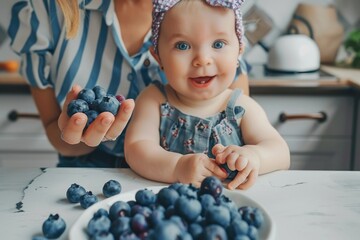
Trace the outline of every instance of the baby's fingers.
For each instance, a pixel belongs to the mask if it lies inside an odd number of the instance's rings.
[[[252,170],[253,169],[249,166],[247,166],[243,171],[239,172],[238,173],[232,181],[228,184],[228,188],[232,190],[239,187],[239,186],[244,183],[249,179],[247,179],[249,175]]]
[[[257,171],[251,171],[247,179],[244,183],[239,185],[237,188],[240,189],[245,190],[251,187],[256,182],[258,175],[256,172]]]

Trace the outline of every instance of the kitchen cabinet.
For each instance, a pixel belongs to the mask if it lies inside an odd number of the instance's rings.
[[[32,117],[32,113],[36,115],[37,110],[30,94],[2,94],[0,96],[1,107],[0,108],[0,167],[51,167],[56,166],[57,158],[57,153],[49,142],[46,136],[40,118]],[[10,120],[9,115],[13,110],[21,114],[25,113],[25,117],[19,117],[16,119]]]
[[[266,95],[256,94],[252,96],[264,109],[268,116],[270,122],[275,127],[288,143],[291,154],[291,164],[290,169],[296,170],[300,169],[305,170],[350,170],[351,166],[351,153],[354,104],[355,104],[353,96],[321,95]]]
[[[356,129],[354,140],[354,154],[355,152],[354,159],[354,170],[360,171],[360,91],[359,89],[357,100],[357,116],[356,120],[357,122],[356,127],[355,131]]]

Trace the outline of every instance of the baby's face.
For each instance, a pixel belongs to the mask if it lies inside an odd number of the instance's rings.
[[[216,96],[231,85],[235,77],[239,52],[239,42],[235,32],[235,15],[233,11],[229,9],[220,7],[212,7],[201,1],[181,1],[166,13],[160,29],[158,48],[160,63],[163,67],[169,83],[178,93],[178,95],[195,100],[208,99]]]

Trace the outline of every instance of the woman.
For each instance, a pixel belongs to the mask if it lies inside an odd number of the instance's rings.
[[[21,1],[16,3],[12,10],[12,17],[8,32],[11,38],[11,47],[20,55],[22,63],[21,73],[30,85],[31,93],[38,109],[43,124],[50,142],[59,153],[59,167],[127,167],[124,157],[124,130],[134,108],[134,100],[142,90],[153,81],[166,82],[163,73],[149,51],[151,33],[150,29],[152,21],[152,2],[141,0],[93,0],[83,1],[63,0],[49,1]],[[120,110],[115,118],[110,112],[101,113],[91,125],[84,131],[87,118],[85,114],[78,113],[69,118],[66,114],[67,103],[74,99],[82,88],[91,88],[96,85],[100,85],[105,88],[109,94],[120,94],[129,99],[121,104]],[[248,94],[248,81],[246,75],[242,74],[234,82],[233,87],[240,87]],[[239,70],[244,74],[244,67]]]

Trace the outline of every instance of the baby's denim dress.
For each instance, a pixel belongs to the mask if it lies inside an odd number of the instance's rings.
[[[245,110],[240,106],[235,106],[236,100],[243,92],[239,89],[235,89],[232,93],[226,108],[225,110],[213,116],[202,118],[185,114],[173,106],[169,104],[165,90],[165,86],[160,83],[153,83],[156,85],[166,98],[166,102],[161,104],[160,109],[161,114],[160,125],[160,144],[165,150],[183,154],[198,153],[203,153],[214,159],[214,156],[211,151],[214,145],[219,143],[225,146],[234,145],[243,146],[244,142],[242,138],[241,130],[237,122],[244,114]],[[238,171],[230,171],[225,163],[223,167],[229,174],[227,179],[233,179]]]

